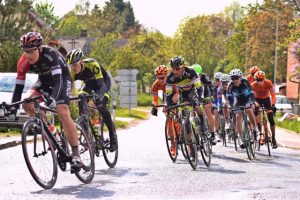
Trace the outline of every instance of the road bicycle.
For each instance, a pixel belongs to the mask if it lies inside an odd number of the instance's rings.
[[[227,139],[228,143],[233,143],[236,151],[237,151],[238,144],[237,140],[238,142],[238,134],[236,130],[236,117],[234,113],[235,112],[230,112],[230,118],[229,120],[230,128],[227,133]]]
[[[43,96],[37,96],[35,97],[27,98],[11,104],[2,103],[1,107],[3,107],[5,114],[10,107],[19,105],[25,103],[34,103],[34,117],[25,122],[22,129],[22,148],[25,161],[31,175],[36,182],[44,189],[50,189],[56,184],[58,172],[57,167],[58,165],[62,171],[66,171],[68,163],[72,164],[72,155],[70,150],[71,148],[66,139],[62,125],[61,127],[61,131],[56,133],[56,135],[52,135],[42,117],[40,111],[43,110],[49,112],[56,113],[56,111],[40,105],[39,101],[41,98],[45,100]],[[78,179],[84,183],[90,183],[93,179],[95,171],[94,158],[88,136],[83,130],[80,125],[75,123],[77,130],[80,156],[82,160],[83,164],[81,169],[76,169],[71,167],[70,171],[76,175]]]
[[[165,107],[167,115],[166,113],[165,131],[165,135],[168,153],[172,161],[175,162],[177,158],[179,149],[179,146],[185,159],[187,159],[187,157],[184,146],[183,141],[183,137],[181,127],[181,122],[179,117],[178,108],[175,108],[171,109],[167,107],[164,105],[156,106],[157,107]],[[175,150],[173,149],[171,148],[175,148]]]
[[[260,147],[265,144],[267,147],[268,151],[268,155],[271,156],[271,148],[273,143],[272,142],[272,134],[268,125],[267,114],[266,110],[267,109],[263,108],[258,111],[261,116],[261,123],[262,129],[259,137],[258,146],[258,151],[260,151]]]
[[[242,139],[243,140],[247,154],[247,155],[250,161],[251,160],[254,158],[255,158],[255,148],[256,143],[254,140],[254,134],[251,128],[250,122],[248,118],[248,116],[246,112],[246,109],[253,108],[251,107],[240,106],[236,109],[232,109],[232,111],[241,111],[242,115],[242,127],[243,131],[241,140]]]
[[[104,121],[99,113],[98,108],[94,106],[88,104],[88,100],[92,100],[95,106],[97,95],[93,93],[89,95],[80,95],[77,97],[73,97],[69,99],[74,100],[78,100],[82,102],[82,110],[80,110],[79,116],[76,120],[77,123],[81,125],[88,134],[92,147],[93,151],[98,158],[102,152],[104,159],[106,163],[110,168],[114,168],[117,162],[118,158],[118,140],[116,139],[117,146],[113,151],[110,147],[110,142],[108,130]]]

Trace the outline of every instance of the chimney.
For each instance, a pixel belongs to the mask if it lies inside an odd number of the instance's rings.
[[[87,30],[86,29],[82,29],[80,35],[80,37],[87,37]]]

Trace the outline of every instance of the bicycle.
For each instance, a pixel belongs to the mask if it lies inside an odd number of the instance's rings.
[[[57,180],[57,176],[58,172],[57,167],[58,165],[62,171],[67,171],[67,163],[72,163],[72,157],[68,143],[65,137],[63,128],[61,125],[61,133],[56,136],[52,135],[47,126],[40,113],[40,110],[44,110],[49,112],[56,113],[56,111],[40,105],[39,99],[44,98],[43,96],[37,96],[35,97],[27,98],[11,104],[6,104],[4,101],[1,106],[5,113],[9,107],[16,106],[25,103],[34,103],[35,116],[24,123],[22,130],[22,139],[21,139],[23,154],[28,170],[35,181],[44,189],[51,189],[55,184]],[[77,178],[84,183],[90,183],[93,179],[95,171],[94,159],[88,137],[79,124],[76,124],[78,136],[79,147],[79,151],[83,164],[81,169],[75,169],[71,167],[71,173],[75,173]],[[42,162],[46,160],[46,164]]]
[[[89,95],[81,95],[77,97],[73,97],[69,99],[73,100],[77,100],[82,101],[82,106],[83,108],[79,116],[76,120],[77,123],[81,125],[88,134],[90,138],[90,143],[91,141],[93,151],[98,158],[100,155],[101,150],[106,163],[110,168],[114,168],[117,162],[118,158],[118,145],[114,151],[113,152],[110,148],[110,144],[109,135],[107,131],[108,129],[105,124],[97,108],[88,104],[88,99],[92,99],[94,103],[97,96],[95,93],[93,93]],[[92,111],[98,113],[99,115],[98,122],[99,126],[96,126],[98,125],[92,123],[92,114],[91,116]],[[118,143],[118,139],[116,142]]]
[[[230,128],[227,133],[228,133],[227,141],[230,143],[234,143],[235,150],[237,151],[238,147],[237,149],[237,145],[238,135],[236,129],[236,117],[234,113],[232,112],[230,112],[230,117],[229,121],[230,125]]]
[[[183,136],[181,133],[181,124],[179,116],[178,109],[176,108],[171,109],[167,107],[166,106],[167,116],[166,114],[165,131],[165,135],[168,153],[170,157],[173,162],[176,162],[176,158],[177,160],[179,145],[185,159],[187,159],[187,156],[185,150],[184,152]],[[175,147],[175,154],[172,153],[172,142],[174,146],[175,145],[173,148]],[[165,105],[161,105],[159,106],[155,106],[158,107],[165,107]],[[171,127],[171,131],[170,129]]]
[[[251,106],[249,107],[240,106],[236,109],[232,109],[232,111],[235,111],[240,110],[242,114],[242,118],[243,124],[242,122],[243,128],[243,130],[242,139],[244,143],[249,160],[252,160],[254,157],[255,159],[255,147],[254,134],[252,130],[251,129],[250,123],[248,117],[246,113],[246,109],[251,108],[252,108]]]
[[[268,111],[264,108],[262,108],[262,109],[258,111],[261,115],[262,116],[261,121],[262,130],[260,134],[258,145],[258,151],[260,151],[260,146],[264,144],[266,144],[266,145],[268,149],[268,155],[271,156],[271,148],[273,143],[272,142],[272,134],[269,128],[268,124],[267,115],[266,111]],[[262,141],[263,143],[260,142]]]

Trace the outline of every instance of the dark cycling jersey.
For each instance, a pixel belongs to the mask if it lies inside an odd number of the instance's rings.
[[[176,87],[180,92],[182,96],[187,97],[188,97],[187,101],[196,100],[195,98],[194,100],[195,93],[198,100],[197,92],[194,92],[190,93],[191,91],[201,87],[201,84],[199,76],[195,70],[187,67],[184,67],[184,71],[182,76],[178,77],[173,74],[173,72],[169,73],[168,77],[167,78],[166,90],[167,98],[167,103],[169,106],[172,98],[173,88],[173,86],[176,85]],[[192,95],[188,95],[187,93],[194,94]]]
[[[20,58],[18,62],[17,68],[17,72],[16,85],[13,95],[12,102],[20,101],[23,90],[26,78],[26,73],[30,71],[38,74],[38,80],[35,85],[36,89],[42,89],[50,92],[51,97],[55,99],[58,104],[68,104],[71,88],[70,74],[65,60],[63,56],[55,49],[51,47],[47,46],[42,46],[39,59],[35,64],[30,64],[24,54]]]
[[[201,73],[200,78],[202,85],[203,83],[204,91],[204,98],[209,97],[213,96],[212,95],[211,89],[210,86],[212,83],[212,81],[211,81],[209,76],[207,74]]]
[[[73,81],[76,80],[82,80],[84,83],[82,90],[87,92],[88,93],[89,93],[93,90],[98,93],[99,97],[100,100],[104,97],[105,93],[109,91],[110,89],[111,84],[111,80],[108,74],[102,65],[99,64],[96,60],[91,58],[88,58],[83,60],[84,65],[85,67],[83,71],[77,74],[75,74],[71,69],[71,76]]]
[[[227,97],[230,105],[233,106],[245,106],[246,104],[254,102],[254,96],[252,88],[250,84],[247,79],[243,78],[241,78],[241,83],[239,86],[235,86],[233,82],[230,82],[228,86],[227,93]]]

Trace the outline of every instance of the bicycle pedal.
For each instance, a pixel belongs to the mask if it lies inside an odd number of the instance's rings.
[[[70,170],[71,174],[79,172],[81,169],[81,167],[75,167],[71,165],[71,169]]]

